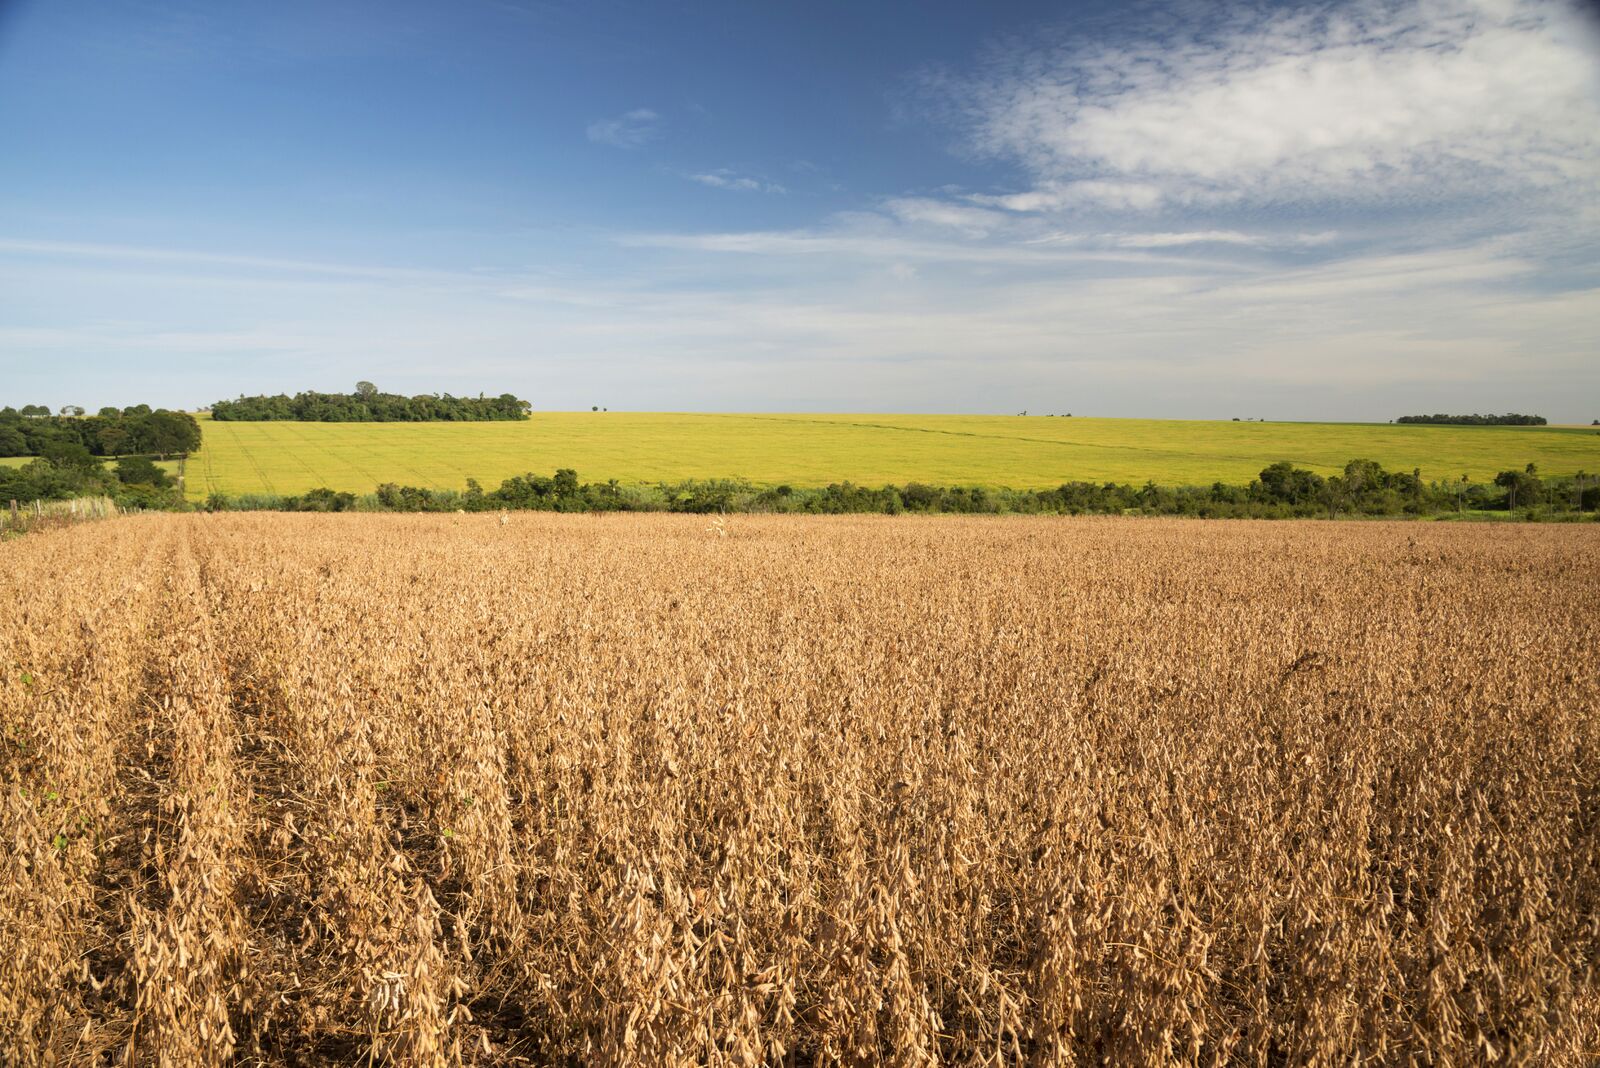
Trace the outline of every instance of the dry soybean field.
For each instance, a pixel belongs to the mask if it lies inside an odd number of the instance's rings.
[[[1600,541],[1591,527],[1001,519],[587,517],[152,515],[111,520],[0,544],[3,865],[0,869],[0,1059],[9,1064],[1476,1064],[1590,1065],[1600,1056]]]

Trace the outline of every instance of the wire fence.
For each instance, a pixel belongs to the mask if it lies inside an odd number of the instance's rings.
[[[0,514],[0,532],[23,532],[44,527],[69,525],[79,522],[109,518],[122,514],[115,503],[110,497],[98,496],[64,500],[20,502],[13,499]]]

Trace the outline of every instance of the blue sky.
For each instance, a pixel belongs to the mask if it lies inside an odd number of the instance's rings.
[[[359,378],[399,392],[515,392],[542,408],[1054,412],[1130,416],[1382,419],[1417,410],[1537,411],[1561,422],[1600,418],[1600,32],[1576,4],[1522,0],[1364,0],[1332,4],[639,4],[489,0],[246,4],[0,0],[0,378],[4,403],[197,405],[237,393],[348,389]]]

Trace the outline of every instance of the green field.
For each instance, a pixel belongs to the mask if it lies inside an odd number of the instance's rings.
[[[1544,475],[1600,470],[1600,434],[1593,429],[1180,421],[989,416],[613,413],[546,412],[517,423],[381,423],[213,422],[202,417],[203,450],[188,462],[187,491],[197,499],[209,493],[297,493],[319,486],[364,493],[385,482],[458,490],[472,477],[489,489],[511,475],[573,467],[582,480],[637,484],[692,478],[739,477],[764,485],[818,486],[845,480],[868,485],[909,482],[1039,488],[1074,480],[1176,484],[1246,483],[1268,464],[1282,459],[1330,475],[1352,458],[1371,458],[1394,470],[1421,469],[1425,478],[1491,480],[1497,471],[1534,462]]]

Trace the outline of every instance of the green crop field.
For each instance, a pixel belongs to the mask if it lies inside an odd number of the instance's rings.
[[[472,477],[489,489],[511,475],[573,467],[582,480],[645,483],[691,478],[740,477],[764,485],[818,486],[845,480],[868,485],[909,482],[1038,488],[1075,480],[1173,484],[1246,483],[1268,464],[1282,459],[1330,475],[1354,457],[1374,459],[1390,469],[1421,469],[1425,478],[1490,480],[1497,471],[1534,462],[1545,475],[1600,470],[1600,434],[1591,429],[1222,422],[990,416],[618,413],[546,412],[516,423],[382,423],[214,422],[202,417],[203,448],[187,465],[188,494],[296,493],[319,486],[364,493],[385,482],[458,490]]]

